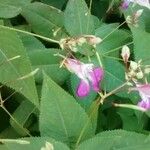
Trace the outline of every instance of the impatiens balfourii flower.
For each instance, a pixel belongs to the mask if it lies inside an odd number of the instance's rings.
[[[149,9],[150,9],[150,1],[148,0],[124,0],[121,5],[121,6],[123,9],[127,9],[129,5],[131,2],[135,4],[137,4],[141,6],[146,7]]]
[[[141,98],[141,100],[142,101],[138,102],[138,106],[143,108],[147,110],[150,109],[150,84],[144,84],[140,85],[142,84],[137,84],[136,87],[130,89],[133,90],[138,91]]]
[[[123,9],[127,9],[130,3],[130,0],[124,0],[121,5],[121,6]]]
[[[78,60],[73,59],[69,58],[67,58],[64,63],[64,64],[69,71],[76,74],[80,79],[80,82],[77,88],[76,92],[77,96],[82,97],[84,97],[88,95],[90,91],[91,87],[95,92],[98,92],[100,89],[99,84],[103,77],[103,69],[99,67],[95,67],[94,65],[90,63],[91,64],[85,64],[81,62]]]

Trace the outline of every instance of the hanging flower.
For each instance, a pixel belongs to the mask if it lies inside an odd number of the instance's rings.
[[[131,2],[135,4],[137,4],[141,6],[146,7],[149,9],[150,9],[150,4],[149,0],[124,0],[121,5],[121,6],[123,9],[127,9],[129,5]]]
[[[103,69],[99,67],[96,67],[92,64],[85,64],[77,60],[68,58],[68,59],[65,60],[64,64],[69,71],[76,74],[80,79],[81,79],[76,91],[77,96],[82,97],[84,97],[88,95],[90,91],[90,90],[92,86],[92,89],[96,92],[98,92],[100,89],[99,84],[103,77]]]
[[[133,90],[138,91],[140,96],[141,96],[141,100],[140,103],[139,101],[137,105],[147,110],[150,109],[150,84],[143,84],[141,85],[137,85],[135,88],[131,88],[131,90]]]
[[[121,5],[121,6],[123,9],[127,9],[130,3],[130,0],[124,0]]]

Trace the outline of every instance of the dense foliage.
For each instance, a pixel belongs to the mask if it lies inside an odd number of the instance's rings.
[[[0,0],[0,95],[0,150],[67,150],[71,149],[80,150],[109,150],[113,149],[118,150],[150,150],[150,144],[150,87],[150,5],[147,0],[141,2],[137,0],[137,3],[121,0]]]

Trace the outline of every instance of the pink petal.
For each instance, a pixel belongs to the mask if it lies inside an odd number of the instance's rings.
[[[124,1],[121,5],[121,6],[123,9],[127,9],[129,5],[130,1],[128,0],[124,0]]]
[[[65,63],[64,63],[67,68],[67,69],[76,74],[77,74],[77,73],[82,71],[81,68],[82,63],[80,61],[73,59],[70,58],[66,59]]]
[[[81,80],[77,89],[77,93],[76,91],[77,96],[82,97],[84,97],[88,95],[90,91],[90,87],[89,83],[84,81],[85,80]]]
[[[100,68],[95,68],[90,74],[92,85],[94,91],[98,92],[100,90],[99,83],[102,79],[103,78],[103,74],[104,74],[102,69]]]
[[[133,88],[131,88],[131,90],[135,90],[140,92],[141,93],[146,94],[144,95],[150,96],[150,84],[144,84],[142,85],[137,85],[137,87]]]
[[[150,100],[148,101],[140,100],[142,101],[138,102],[137,106],[138,104],[138,106],[146,109],[150,109]]]

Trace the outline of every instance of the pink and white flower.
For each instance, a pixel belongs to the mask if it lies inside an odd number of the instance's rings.
[[[66,59],[64,63],[66,67],[70,72],[74,73],[80,78],[80,82],[77,88],[76,92],[77,96],[82,97],[84,97],[88,95],[91,89],[92,86],[92,89],[96,92],[98,92],[100,89],[99,84],[103,77],[103,69],[99,67],[95,67],[92,63],[88,64],[85,64],[81,62],[78,60],[73,59],[69,58],[67,59]]]
[[[124,0],[121,6],[122,8],[127,9],[130,3],[131,2],[135,4],[137,4],[141,6],[146,7],[149,9],[150,9],[150,1],[148,0]]]
[[[121,6],[123,9],[127,9],[130,3],[130,0],[124,0],[121,5]]]
[[[130,89],[133,90],[138,91],[140,96],[141,96],[141,100],[140,103],[139,101],[137,105],[147,110],[150,109],[150,84],[146,84],[138,85],[137,83],[137,86],[133,88]]]

